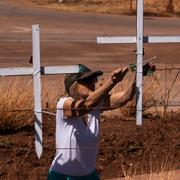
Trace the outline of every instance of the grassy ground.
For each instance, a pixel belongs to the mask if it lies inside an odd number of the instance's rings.
[[[61,10],[69,11],[88,12],[100,13],[115,14],[135,14],[136,8],[136,0],[84,0],[60,0],[62,1],[54,0],[24,0],[24,1],[29,3],[33,3],[40,6],[44,6],[49,8],[53,8]],[[178,0],[174,0],[173,3],[173,11],[171,11],[168,7],[168,0],[160,0],[162,1],[156,0],[144,0],[144,5],[145,15],[167,16],[178,15],[180,15],[180,1]]]

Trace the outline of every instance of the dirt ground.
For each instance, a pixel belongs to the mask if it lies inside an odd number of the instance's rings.
[[[133,118],[113,117],[108,117],[102,116],[101,133],[99,148],[99,154],[97,160],[97,169],[100,174],[102,179],[119,177],[123,177],[125,173],[134,174],[141,174],[145,172],[148,173],[151,171],[171,170],[180,168],[180,132],[179,134],[180,126],[180,114],[171,113],[165,118],[167,119],[160,120],[158,116],[154,116],[150,114],[145,116],[143,127],[137,127]],[[0,179],[12,179],[25,180],[23,179],[44,180],[47,178],[48,169],[55,154],[55,144],[54,140],[55,130],[55,118],[49,115],[44,117],[43,125],[44,147],[43,155],[39,161],[36,155],[34,147],[34,128],[32,124],[16,132],[12,132],[7,134],[0,134],[0,149],[1,153],[0,160]]]
[[[134,62],[135,56],[135,46],[119,45],[96,45],[96,37],[100,35],[124,35],[135,34],[135,18],[129,17],[69,13],[69,14],[53,11],[40,9],[17,3],[17,6],[8,7],[13,4],[1,0],[0,13],[0,63],[1,67],[18,66],[31,66],[28,62],[31,52],[31,25],[34,23],[39,23],[42,30],[42,35],[41,56],[43,65],[61,65],[66,64],[83,63],[95,67],[107,69],[111,67],[115,68],[119,65]],[[180,114],[172,111],[165,119],[160,119],[160,117],[154,114],[148,114],[144,115],[144,123],[142,127],[136,127],[134,117],[102,116],[101,134],[97,162],[97,169],[100,174],[102,179],[117,177],[123,177],[126,173],[135,174],[141,174],[146,172],[176,169],[180,169]],[[14,132],[0,132],[0,179],[21,180],[27,179],[32,180],[43,180],[47,178],[48,170],[55,154],[55,118],[51,116],[43,116],[43,128],[44,148],[43,155],[39,161],[36,155],[34,145],[34,123],[33,123]],[[150,57],[157,56],[157,63],[167,63],[179,68],[179,57],[180,53],[179,48],[180,44],[164,44],[160,46],[159,44],[145,45],[145,59]],[[179,35],[179,19],[175,18],[170,19],[164,18],[145,17],[145,33],[159,35]],[[179,88],[179,80],[176,87]],[[8,2],[15,2],[15,0],[11,0]]]

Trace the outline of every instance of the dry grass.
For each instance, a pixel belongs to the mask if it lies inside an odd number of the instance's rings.
[[[13,110],[28,109],[32,109],[33,106],[32,101],[32,93],[31,88],[25,87],[24,83],[20,80],[14,78],[9,80],[0,78],[1,83],[0,92],[0,131],[3,133],[8,133],[16,131],[30,123],[29,121],[31,120],[32,112],[26,111],[15,111]]]
[[[31,123],[33,119],[33,81],[29,78],[1,78],[0,97],[0,132],[8,132],[15,131]],[[167,86],[163,80],[164,72],[158,72],[153,76],[148,77],[144,78],[143,99],[144,113],[153,113],[154,116],[159,116],[161,120],[165,117],[169,107],[168,108],[169,103],[175,99],[179,96],[175,90],[178,85],[179,81],[178,76],[179,74],[178,72],[167,74],[167,79],[170,79],[169,85],[167,89],[165,86]],[[42,107],[48,111],[55,112],[57,102],[60,97],[64,95],[63,76],[43,76],[42,79]],[[120,116],[127,120],[135,116],[135,99],[123,107],[119,109],[112,111],[107,111],[104,115],[111,118],[115,116]],[[119,84],[113,89],[112,93],[118,92],[126,90],[132,80],[132,73],[129,73],[123,82]],[[99,79],[98,88],[108,77],[110,73],[105,73],[104,78]],[[101,69],[110,71],[110,67],[106,65],[104,68],[101,65]],[[13,111],[15,110],[31,110],[29,111]],[[173,79],[175,81],[170,81]],[[157,106],[161,105],[161,107]]]
[[[167,171],[163,171],[156,173],[152,173],[148,174],[138,175],[134,174],[133,176],[128,176],[130,175],[125,174],[125,178],[123,179],[128,180],[174,180],[175,178],[175,172],[171,170]]]
[[[142,171],[141,175],[138,175],[136,172],[137,168],[140,168],[131,163],[128,168],[123,165],[122,164],[122,169],[124,174],[125,180],[166,180],[173,180],[175,177],[175,171],[173,171],[173,167],[172,163],[173,161],[173,157],[174,149],[172,148],[169,153],[165,157],[162,161],[163,162],[159,162],[158,160],[154,162],[153,160],[153,163],[150,159],[149,163],[149,167],[150,167],[149,171],[146,169],[145,171],[142,167],[141,173]]]
[[[175,70],[177,71],[158,71],[152,76],[145,77],[143,81],[143,113],[145,116],[149,114],[153,114],[154,117],[158,117],[163,120],[166,116],[168,112],[170,112],[177,111],[177,107],[170,106],[168,105],[173,104],[173,102],[176,102],[180,98],[180,94],[178,90],[178,85],[180,81],[180,74],[179,70]],[[131,117],[135,117],[136,110],[135,109],[135,98],[131,101],[125,106],[119,109],[105,113],[105,115],[111,117],[109,118],[113,118],[113,116],[119,116],[121,115],[124,119],[129,120],[131,120]],[[133,73],[129,73],[128,75],[123,82],[119,84],[114,88],[112,92],[118,92],[126,90],[129,86],[133,78],[132,77]],[[160,68],[173,68],[173,65],[168,64],[170,65],[156,65]],[[105,78],[101,84],[107,79]],[[106,71],[108,68],[110,67],[106,67]]]
[[[7,133],[11,133],[15,132],[32,125],[33,119],[33,108],[34,104],[33,95],[33,83],[31,78],[27,78],[22,77],[24,78],[1,78],[0,81],[1,86],[0,87],[0,133],[6,134]],[[50,80],[45,79],[47,78],[42,78],[42,105],[43,109],[50,109],[51,111],[55,111],[55,109],[58,97],[63,94],[61,83],[57,80],[53,82]],[[43,82],[47,80],[48,84]]]
[[[115,14],[134,14],[136,10],[136,0],[132,0],[132,4],[130,0],[110,0],[112,1],[106,0],[63,0],[60,4],[58,0],[24,0],[25,2],[29,1],[36,4],[40,6],[44,6],[61,10],[71,11],[86,12],[104,13]],[[145,14],[148,15],[155,15],[166,16],[170,15],[167,11],[168,0],[160,0],[162,1],[154,0],[144,0],[144,4]],[[174,9],[174,14],[179,14],[180,12],[180,2],[179,0],[175,0],[173,1]]]

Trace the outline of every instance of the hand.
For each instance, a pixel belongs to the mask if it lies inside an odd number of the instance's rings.
[[[149,62],[143,65],[143,76],[152,75],[155,70],[156,70],[156,66],[152,64],[154,63],[151,62]]]
[[[152,75],[156,69],[156,66],[151,62],[149,62],[143,65],[143,76]],[[136,67],[137,69],[136,64],[130,64],[129,66],[130,70],[134,72],[135,70],[136,72]]]
[[[117,83],[123,80],[124,76],[126,75],[129,70],[129,68],[127,67],[123,67],[125,68],[120,68],[112,72],[112,81],[115,83]]]

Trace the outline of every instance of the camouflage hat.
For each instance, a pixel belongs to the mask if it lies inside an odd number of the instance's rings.
[[[82,81],[86,82],[87,80],[87,83],[89,79],[92,79],[102,75],[104,73],[101,71],[94,71],[85,66],[86,65],[79,64],[79,73],[69,73],[65,75],[64,83],[65,87],[67,93],[69,93],[69,90],[72,84],[76,81]]]

